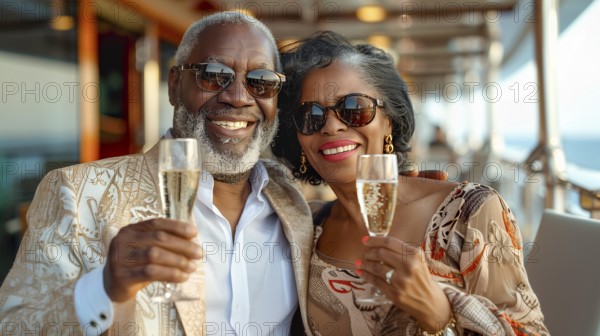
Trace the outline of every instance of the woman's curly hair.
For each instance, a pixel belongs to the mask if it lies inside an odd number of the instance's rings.
[[[395,66],[393,58],[387,52],[368,44],[352,45],[346,38],[339,34],[328,31],[324,31],[313,35],[308,38],[283,47],[280,52],[283,69],[287,79],[278,98],[278,102],[280,125],[272,147],[273,154],[292,170],[294,176],[315,185],[322,183],[322,178],[311,165],[307,165],[307,173],[301,174],[299,170],[300,164],[301,149],[292,117],[300,98],[302,82],[305,76],[314,69],[324,68],[335,62],[341,62],[355,68],[366,84],[374,88],[384,102],[384,108],[380,110],[392,121],[392,130],[394,151],[405,155],[409,150],[409,142],[413,134],[415,126],[413,109],[408,96],[406,84],[399,74]]]

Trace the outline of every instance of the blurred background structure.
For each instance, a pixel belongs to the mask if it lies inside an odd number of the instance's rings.
[[[407,162],[407,168],[447,170],[451,179],[479,181],[499,189],[519,218],[526,242],[532,240],[543,208],[554,208],[583,216],[599,217],[600,163],[600,115],[596,80],[600,77],[600,48],[594,40],[600,35],[600,0],[452,0],[341,0],[233,1],[179,0],[0,0],[0,283],[12,263],[26,222],[24,214],[41,178],[52,169],[79,162],[138,152],[152,146],[171,124],[172,108],[168,103],[166,78],[179,40],[192,21],[221,10],[238,10],[257,17],[270,27],[281,46],[319,30],[334,30],[357,42],[370,42],[390,52],[408,83],[418,122],[412,153]],[[309,193],[308,197],[327,197],[327,190]]]

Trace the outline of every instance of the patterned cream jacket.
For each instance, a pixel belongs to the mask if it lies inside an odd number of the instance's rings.
[[[104,264],[111,238],[124,226],[161,215],[162,207],[158,192],[157,145],[147,153],[114,158],[58,169],[47,174],[39,185],[28,213],[28,227],[13,266],[0,289],[0,334],[23,335],[80,335],[83,331],[96,329],[89,325],[80,325],[75,312],[73,294],[76,281],[84,274]],[[307,204],[292,178],[279,164],[265,161],[271,179],[263,191],[281,220],[286,237],[292,245],[302,247],[292,249],[293,267],[304,325],[306,326],[306,299],[309,264],[313,234],[311,214]],[[151,284],[137,294],[136,299],[115,306],[113,327],[104,333],[119,335],[205,335],[203,325],[205,314],[204,299],[197,301],[177,302],[172,306],[152,304],[148,298],[156,286]],[[181,289],[203,293],[203,263],[198,263],[199,267]],[[119,257],[127,257],[128,250],[124,247]]]

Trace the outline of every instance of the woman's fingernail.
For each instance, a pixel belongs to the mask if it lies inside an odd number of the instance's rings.
[[[360,267],[362,264],[362,259],[357,259],[355,262],[355,266],[358,267]]]
[[[361,276],[363,272],[361,269],[356,269],[355,272],[357,275]]]
[[[368,236],[363,236],[361,239],[362,243],[366,243],[368,242],[370,237]]]

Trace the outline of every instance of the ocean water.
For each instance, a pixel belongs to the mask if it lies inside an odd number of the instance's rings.
[[[567,138],[563,139],[563,147],[567,161],[575,164],[581,167],[590,169],[600,171],[600,137],[598,138]]]
[[[567,180],[589,190],[600,190],[600,133],[598,137],[562,137],[562,145],[567,165],[566,170]],[[542,210],[545,206],[542,194],[529,198],[529,202],[524,206],[522,195],[517,189],[516,194],[510,194],[510,190],[503,196],[512,196],[512,203],[509,204],[519,220],[524,242],[533,241],[539,226]],[[505,147],[509,153],[516,154],[524,159],[534,148],[537,141],[533,138],[505,138]],[[577,190],[568,187],[566,195],[566,212],[588,218],[591,214],[580,206],[580,196]]]
[[[600,172],[600,133],[599,136],[594,138],[590,137],[563,137],[562,142],[563,150],[565,154],[566,161],[579,167]],[[536,140],[532,138],[506,138],[505,143],[507,147],[520,151],[531,152],[536,144]]]
[[[567,165],[566,170],[567,180],[589,190],[600,190],[600,137],[562,137],[562,145]],[[524,160],[533,150],[536,143],[535,139],[531,138],[505,138],[505,145],[508,153],[518,153],[519,161]],[[575,204],[579,204],[579,198],[575,195],[569,195],[570,203]],[[571,194],[575,194],[574,190]]]

